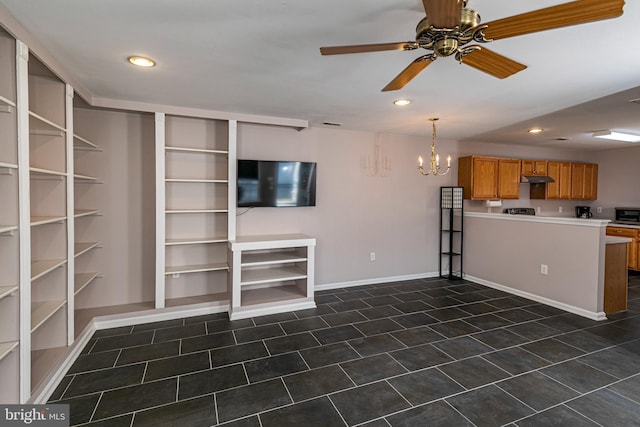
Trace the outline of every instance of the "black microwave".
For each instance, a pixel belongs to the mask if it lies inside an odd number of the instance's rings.
[[[623,208],[615,207],[615,222],[619,223],[640,225],[640,208],[631,208],[621,207]]]

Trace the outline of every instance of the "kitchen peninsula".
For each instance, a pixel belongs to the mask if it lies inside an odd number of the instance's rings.
[[[547,304],[594,320],[605,320],[605,286],[612,286],[609,273],[605,281],[605,267],[607,247],[622,249],[622,258],[626,263],[626,245],[631,239],[606,237],[606,227],[610,220],[510,215],[497,213],[465,212],[465,273],[469,280]],[[615,283],[618,288],[623,285],[626,293],[626,264],[617,264],[622,270],[613,276],[618,282],[624,278],[624,283]],[[608,266],[610,273],[615,266]]]

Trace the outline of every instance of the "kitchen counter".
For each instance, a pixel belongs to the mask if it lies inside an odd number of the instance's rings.
[[[470,212],[468,211],[464,213],[465,217],[470,217],[505,220],[510,221],[517,221],[571,225],[576,225],[594,227],[602,227],[610,224],[612,220],[606,219],[589,219],[570,217],[559,217],[535,215],[514,215],[502,213]]]
[[[606,236],[605,238],[605,242],[607,245],[611,244],[626,243],[630,243],[634,240],[633,239],[625,237],[610,236]]]

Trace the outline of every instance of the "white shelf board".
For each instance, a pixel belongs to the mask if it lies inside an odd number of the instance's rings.
[[[229,297],[227,293],[215,293],[213,294],[197,295],[184,297],[174,298],[170,298],[165,300],[165,307],[175,307],[189,305],[208,303],[218,303],[227,305]]]
[[[166,266],[165,273],[166,275],[177,274],[181,274],[201,272],[214,271],[228,270],[228,265],[224,262],[220,263],[214,263],[194,265],[170,266]]]
[[[165,179],[165,182],[170,183],[220,183],[224,184],[228,183],[228,179],[191,179],[173,178],[172,178]]]
[[[89,176],[77,174],[74,174],[74,180],[77,182],[83,182],[98,183],[99,181],[100,180],[96,177]]]
[[[178,147],[174,147],[166,146],[165,149],[166,151],[185,152],[197,153],[214,154],[219,154],[228,155],[228,150],[203,149],[196,148]]]
[[[54,260],[49,260],[31,261],[31,280],[33,281],[47,274],[66,263],[66,259],[52,259]]]
[[[88,272],[86,273],[78,273],[74,275],[74,295],[76,295],[91,283],[95,279],[99,276],[99,272]]]
[[[182,245],[201,244],[224,243],[228,241],[226,236],[219,236],[217,237],[191,238],[175,239],[168,239],[164,242],[166,246]]]
[[[61,223],[67,220],[65,216],[32,216],[30,220],[31,220],[31,227],[36,226],[53,223]]]
[[[19,226],[15,225],[0,225],[0,235],[10,233],[17,230]]]
[[[229,211],[225,209],[186,209],[184,210],[166,210],[165,213],[168,214],[178,214],[199,213],[226,213]]]
[[[0,342],[0,361],[4,359],[11,351],[17,347],[18,347],[19,343],[18,341],[11,341],[9,342]]]
[[[16,285],[12,285],[8,286],[6,285],[2,285],[4,286],[0,286],[0,299],[2,299],[9,296],[13,293],[17,291],[18,291],[19,287]]]
[[[74,148],[91,148],[96,150],[100,150],[99,146],[84,138],[78,135],[74,134],[73,136],[74,140]]]
[[[62,135],[66,133],[66,129],[43,117],[29,110],[29,116],[31,120],[29,122],[30,133],[46,131],[45,132],[55,131],[62,132]]]
[[[242,254],[241,262],[241,266],[252,266],[269,265],[300,262],[305,262],[307,258],[294,253],[276,252],[252,253],[245,253]]]
[[[96,215],[100,212],[97,210],[75,210],[74,213],[74,217],[77,218],[94,215]]]
[[[260,284],[292,280],[305,279],[307,276],[305,272],[292,266],[285,266],[279,267],[249,270],[243,270],[241,274],[241,286]]]
[[[44,323],[52,316],[61,308],[66,304],[66,300],[53,300],[55,301],[32,302],[31,307],[31,331],[32,333]]]
[[[4,162],[0,162],[0,168],[9,169],[16,169],[18,168],[17,164],[8,163]]]
[[[38,175],[43,175],[61,177],[66,177],[66,172],[47,169],[34,167],[30,167],[29,169],[31,173],[31,174]]]
[[[15,102],[12,101],[0,95],[0,106],[14,107],[16,106]]]
[[[283,302],[298,299],[306,299],[306,297],[302,291],[295,285],[287,285],[285,286],[280,286],[255,289],[243,290],[241,296],[241,306],[247,308],[253,305],[277,302]]]
[[[95,248],[99,245],[99,242],[83,242],[79,243],[75,243],[74,246],[74,257],[77,257]]]

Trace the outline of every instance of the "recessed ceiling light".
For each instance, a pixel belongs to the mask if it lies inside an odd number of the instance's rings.
[[[409,105],[412,101],[408,99],[399,99],[392,102],[397,106],[404,106]]]
[[[126,59],[132,64],[141,67],[152,67],[156,65],[155,61],[149,58],[140,56],[131,56]]]
[[[540,128],[533,128],[528,131],[528,132],[532,134],[537,134],[542,132],[544,130]]]
[[[629,133],[618,132],[607,130],[602,131],[598,131],[593,133],[593,137],[597,138],[613,140],[627,142],[635,143],[640,142],[640,135],[629,134]]]

